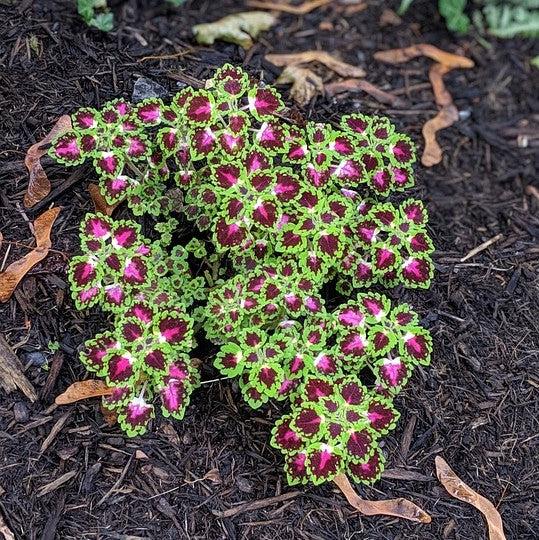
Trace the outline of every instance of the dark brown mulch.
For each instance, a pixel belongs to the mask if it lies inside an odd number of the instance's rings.
[[[49,374],[38,366],[46,357],[49,340],[62,343],[64,362],[47,396],[33,406],[20,395],[0,395],[0,511],[17,538],[70,539],[186,538],[329,539],[485,539],[485,527],[478,512],[448,496],[434,478],[433,457],[440,452],[466,481],[492,500],[501,512],[509,539],[535,539],[538,524],[537,487],[539,312],[539,200],[525,187],[537,185],[536,138],[531,137],[528,148],[517,147],[517,134],[533,133],[538,121],[537,76],[527,62],[538,50],[530,40],[492,41],[488,49],[471,37],[458,38],[447,33],[428,1],[417,1],[401,26],[380,29],[378,21],[384,2],[370,2],[367,10],[346,17],[333,5],[301,17],[286,15],[247,55],[235,46],[220,43],[212,48],[193,47],[190,26],[239,10],[241,2],[188,1],[182,9],[173,9],[160,2],[116,2],[117,29],[108,36],[85,27],[77,17],[73,1],[0,0],[0,230],[6,239],[29,244],[31,236],[21,202],[27,180],[22,161],[26,148],[42,136],[58,116],[83,105],[97,106],[113,96],[131,96],[134,81],[141,73],[174,92],[178,82],[204,78],[226,60],[240,64],[272,81],[279,72],[264,62],[263,53],[317,48],[340,52],[345,60],[365,66],[370,81],[390,91],[426,81],[427,61],[421,59],[400,67],[382,66],[371,58],[376,50],[426,41],[452,51],[458,44],[477,64],[473,70],[452,72],[446,80],[464,119],[441,135],[445,156],[442,164],[429,170],[418,165],[419,195],[427,201],[431,214],[431,231],[437,247],[437,277],[430,292],[395,291],[394,296],[413,303],[432,330],[436,348],[432,365],[415,376],[399,401],[403,419],[388,443],[389,469],[405,479],[386,478],[360,493],[372,498],[406,496],[422,506],[433,515],[432,525],[415,525],[389,518],[359,518],[331,486],[308,488],[289,501],[224,519],[214,515],[240,502],[255,501],[290,491],[283,479],[280,456],[268,446],[268,431],[279,410],[268,408],[252,413],[228,383],[206,383],[196,394],[185,422],[157,422],[154,434],[129,441],[114,427],[106,426],[97,406],[91,402],[63,408],[50,407],[53,397],[85,374],[76,357],[76,347],[106,323],[97,311],[89,316],[75,312],[69,298],[65,272],[67,257],[77,250],[77,224],[90,205],[86,188],[87,172],[74,178],[67,172],[49,166],[54,186],[70,178],[73,186],[53,198],[65,207],[53,233],[54,252],[30,273],[9,303],[0,306],[0,329],[27,367],[27,374],[37,389],[42,389]],[[320,98],[305,111],[309,117],[328,121],[353,110],[386,114],[421,144],[420,128],[435,109],[430,89],[405,92],[409,108],[391,110],[362,94],[336,102]],[[473,248],[501,232],[501,240],[463,264],[458,261]],[[42,494],[42,487],[62,477],[67,481],[49,494]],[[142,60],[147,55],[176,54],[177,60]],[[25,252],[19,245],[10,245],[9,260]],[[213,379],[216,373],[208,366],[203,377]],[[319,29],[320,22],[331,23],[332,29]],[[51,431],[57,435],[41,449]],[[405,432],[413,435],[406,449]]]

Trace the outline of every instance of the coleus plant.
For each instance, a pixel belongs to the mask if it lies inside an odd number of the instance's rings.
[[[51,145],[49,156],[66,166],[91,161],[103,196],[110,205],[124,202],[123,212],[145,217],[144,228],[131,218],[115,219],[98,214],[88,214],[81,226],[81,254],[72,258],[69,274],[74,302],[79,310],[99,306],[110,315],[111,328],[86,342],[80,358],[89,371],[104,379],[112,392],[104,404],[118,413],[120,425],[128,435],[144,434],[158,408],[165,417],[182,418],[191,393],[200,381],[199,362],[191,360],[197,333],[219,347],[212,363],[225,377],[236,378],[245,401],[255,409],[272,400],[283,401],[289,409],[275,424],[271,441],[283,454],[289,483],[323,483],[343,473],[360,483],[379,479],[385,458],[378,442],[394,427],[399,416],[393,402],[418,366],[428,366],[432,347],[431,337],[409,305],[394,303],[371,287],[428,288],[433,274],[433,245],[428,235],[426,208],[416,199],[384,201],[413,186],[414,144],[386,119],[358,114],[344,116],[338,126],[308,121],[300,125],[287,121],[282,99],[274,88],[253,81],[239,68],[225,64],[202,89],[185,88],[168,102],[152,98],[133,105],[121,99],[106,104],[99,110],[84,108],[72,114],[72,130],[59,136]]]

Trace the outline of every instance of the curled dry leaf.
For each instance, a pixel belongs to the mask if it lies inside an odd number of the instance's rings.
[[[423,127],[422,132],[425,142],[425,147],[421,159],[423,166],[430,167],[439,163],[442,159],[443,153],[441,148],[436,139],[437,132],[454,124],[459,118],[458,110],[453,103],[451,95],[447,90],[443,81],[443,77],[451,68],[441,64],[434,64],[429,71],[429,76],[437,105],[442,108],[434,118],[428,120]]]
[[[260,32],[267,30],[277,21],[277,17],[269,13],[262,11],[252,11],[232,14],[224,17],[212,23],[205,23],[193,26],[192,30],[198,43],[208,45],[212,45],[216,40],[220,40],[237,44],[245,49],[249,49],[253,44],[253,38],[256,38]]]
[[[421,160],[422,164],[427,167],[431,167],[441,162],[443,154],[442,150],[436,139],[436,133],[441,130],[453,125],[459,118],[458,111],[454,105],[450,105],[440,110],[436,116],[425,123],[422,129],[422,133],[425,141],[425,145]]]
[[[290,92],[291,97],[299,106],[306,106],[315,95],[324,93],[324,85],[322,79],[315,73],[309,69],[295,65],[290,65],[285,68],[276,81],[276,84],[292,84]]]
[[[0,302],[7,302],[20,281],[32,267],[46,257],[51,247],[51,242],[50,235],[52,227],[62,207],[57,207],[48,210],[39,216],[33,223],[36,242],[36,247],[29,253],[25,256],[9,265],[5,271],[0,274]]]
[[[343,62],[327,52],[314,50],[304,51],[304,52],[285,54],[269,54],[264,58],[278,67],[283,67],[291,65],[305,64],[313,62],[317,62],[322,64],[342,77],[365,77],[365,72],[362,68]]]
[[[431,519],[430,515],[410,501],[403,498],[375,501],[370,501],[363,499],[356,493],[345,474],[341,473],[334,478],[334,482],[344,494],[350,505],[364,515],[387,515],[401,518],[420,523],[430,523]]]
[[[388,26],[397,26],[402,23],[402,19],[392,10],[388,8],[383,10],[381,17],[380,15],[379,23],[381,27]]]
[[[400,64],[419,56],[425,56],[436,61],[429,71],[429,75],[435,98],[436,103],[440,108],[438,114],[424,124],[422,131],[425,142],[425,147],[421,159],[423,166],[430,167],[442,161],[443,152],[436,139],[437,132],[454,124],[459,118],[458,111],[453,103],[452,99],[443,82],[443,76],[452,69],[459,68],[470,68],[474,66],[474,62],[470,59],[463,56],[445,52],[429,44],[418,44],[408,47],[376,52],[374,58],[380,61],[393,64]]]
[[[92,199],[95,209],[97,213],[101,213],[108,216],[112,215],[113,212],[120,203],[122,201],[119,201],[113,205],[109,205],[106,201],[101,192],[97,184],[92,184],[88,185],[88,190]]]
[[[490,501],[476,492],[461,480],[441,456],[436,456],[435,461],[437,477],[449,494],[458,499],[472,505],[483,513],[487,522],[490,540],[505,540],[505,536],[501,517],[498,511]]]
[[[330,4],[333,0],[307,0],[298,5],[292,5],[281,2],[274,2],[263,0],[248,0],[246,4],[250,7],[260,8],[262,9],[279,11],[291,14],[300,15],[306,14],[322,6]]]
[[[381,103],[387,104],[393,107],[402,107],[406,105],[403,99],[389,92],[383,90],[371,83],[363,79],[345,79],[345,80],[329,83],[325,85],[325,91],[330,97],[345,92],[355,92],[362,91],[370,95]]]
[[[109,426],[112,426],[116,424],[118,419],[118,414],[114,411],[106,407],[102,404],[101,403],[100,408],[100,409],[106,424]]]
[[[47,135],[28,149],[25,158],[25,165],[29,172],[29,182],[27,191],[24,197],[24,204],[26,208],[32,207],[39,202],[51,192],[51,184],[41,164],[40,159],[48,151],[42,148],[49,144],[58,136],[72,128],[71,119],[69,115],[63,115],[58,120]]]
[[[55,402],[58,405],[64,405],[74,403],[74,402],[90,398],[106,396],[111,394],[113,390],[102,380],[88,379],[89,380],[79,381],[74,383],[66,389],[63,393],[56,397]]]
[[[441,107],[447,106],[453,104],[452,96],[447,90],[443,81],[443,76],[451,70],[447,65],[436,63],[429,68],[429,78],[434,94],[436,104]]]
[[[379,61],[392,64],[397,64],[404,63],[414,58],[421,56],[425,56],[452,69],[459,68],[470,68],[474,66],[474,62],[469,58],[459,55],[449,53],[429,44],[418,44],[407,47],[376,52],[373,57]]]

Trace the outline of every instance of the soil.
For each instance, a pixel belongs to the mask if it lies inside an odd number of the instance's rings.
[[[441,453],[462,479],[492,500],[502,515],[508,539],[535,539],[539,525],[537,452],[539,408],[537,397],[539,357],[539,205],[537,172],[538,76],[528,61],[539,52],[533,40],[485,40],[448,34],[431,2],[417,0],[400,25],[380,27],[381,10],[398,2],[369,1],[366,9],[345,15],[339,1],[303,16],[282,14],[278,23],[247,53],[234,45],[195,46],[190,29],[194,24],[246,9],[244,2],[200,0],[175,9],[160,1],[113,2],[117,25],[110,35],[86,27],[77,16],[73,1],[0,0],[0,230],[5,238],[0,260],[15,260],[33,240],[27,223],[52,203],[65,207],[53,231],[53,252],[26,277],[10,301],[0,306],[0,330],[21,360],[41,399],[32,404],[20,393],[0,394],[0,514],[17,538],[42,539],[338,539],[483,539],[488,534],[481,516],[474,508],[449,497],[434,476],[434,457]],[[301,489],[298,496],[230,517],[219,517],[221,511],[296,490],[285,485],[280,454],[268,446],[270,425],[279,412],[275,406],[254,412],[241,402],[237,389],[225,381],[205,384],[197,391],[184,422],[155,421],[153,433],[137,439],[126,439],[116,426],[107,426],[95,400],[63,408],[52,405],[55,396],[86,374],[77,359],[77,347],[107,323],[97,310],[88,315],[74,311],[66,280],[66,260],[77,251],[77,223],[92,206],[87,191],[89,170],[74,174],[45,162],[54,188],[52,196],[34,211],[23,211],[22,199],[28,180],[23,162],[26,149],[48,131],[57,117],[84,105],[97,106],[116,96],[131,97],[135,80],[143,74],[173,92],[182,84],[203,80],[227,60],[272,83],[280,71],[266,62],[263,54],[311,49],[338,51],[344,60],[364,66],[369,81],[389,91],[400,90],[407,106],[397,109],[379,103],[365,94],[348,95],[338,101],[319,97],[303,112],[307,117],[327,121],[356,110],[387,115],[422,147],[421,126],[436,110],[427,77],[429,61],[421,58],[400,66],[386,66],[373,60],[374,51],[421,42],[431,43],[450,51],[461,51],[477,63],[474,69],[451,72],[445,79],[463,119],[441,134],[444,162],[432,168],[417,166],[418,187],[412,195],[425,199],[431,215],[430,232],[437,246],[435,282],[429,292],[393,291],[391,296],[413,303],[434,335],[435,352],[431,366],[416,374],[397,402],[403,416],[397,429],[387,441],[388,469],[382,481],[358,492],[371,499],[403,496],[415,501],[433,516],[432,524],[420,525],[389,518],[361,518],[331,485]],[[464,262],[459,262],[471,249],[500,234],[499,240]],[[216,379],[210,359],[205,357],[204,380]],[[48,494],[41,489],[59,478],[66,481]],[[49,342],[60,342],[60,353],[48,353]],[[48,372],[39,365],[46,360],[53,364]],[[174,54],[172,59],[145,58]]]

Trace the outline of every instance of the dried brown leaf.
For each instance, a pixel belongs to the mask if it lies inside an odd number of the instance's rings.
[[[441,107],[447,106],[453,104],[452,96],[447,90],[443,81],[443,76],[452,69],[442,64],[438,63],[431,66],[429,70],[429,80],[430,80],[434,95],[436,104]]]
[[[290,94],[293,100],[301,106],[305,106],[318,94],[324,94],[324,85],[322,79],[315,73],[309,69],[295,65],[290,65],[285,68],[276,81],[276,84],[288,84],[292,83]]]
[[[29,148],[25,157],[25,165],[29,172],[29,182],[27,191],[24,197],[24,204],[26,208],[32,207],[39,202],[51,192],[51,184],[41,164],[40,159],[46,152],[43,146],[48,145],[58,136],[72,128],[71,119],[69,115],[63,115],[58,120],[47,135]]]
[[[292,5],[280,2],[274,2],[263,0],[247,0],[246,5],[250,7],[279,11],[291,14],[300,15],[309,13],[317,8],[331,3],[333,0],[307,0],[299,5]]]
[[[472,505],[480,511],[484,516],[487,522],[490,540],[505,540],[505,536],[503,528],[503,523],[500,514],[491,501],[480,495],[460,479],[441,456],[436,456],[435,461],[437,477],[449,494],[458,499]]]
[[[341,93],[362,91],[370,95],[381,103],[387,104],[393,107],[402,107],[406,104],[403,99],[389,92],[383,90],[371,83],[363,79],[345,79],[345,80],[329,83],[325,85],[325,90],[328,96],[333,96]]]
[[[204,475],[203,480],[208,480],[212,482],[214,484],[220,484],[222,483],[222,479],[219,471],[218,468],[214,468],[210,470]]]
[[[414,58],[421,56],[425,56],[452,69],[459,68],[470,68],[474,66],[474,62],[469,58],[459,55],[449,53],[429,44],[417,44],[408,47],[375,52],[374,58],[379,61],[392,64],[397,64],[404,63]]]
[[[458,120],[458,111],[454,105],[442,109],[435,117],[427,121],[423,126],[422,133],[425,141],[425,145],[421,160],[422,164],[427,167],[431,167],[441,162],[443,153],[436,139],[436,133],[441,130],[451,126]]]
[[[25,256],[9,265],[3,273],[0,273],[0,302],[7,302],[20,281],[32,267],[46,257],[51,247],[50,233],[53,225],[62,207],[56,207],[46,211],[37,218],[34,222],[34,234],[36,241],[36,248]]]
[[[355,3],[351,1],[348,5],[336,6],[339,12],[341,12],[346,16],[354,15],[363,11],[369,7],[369,3],[355,0]]]
[[[104,381],[93,379],[87,379],[89,380],[79,381],[74,383],[66,389],[63,393],[56,397],[55,402],[58,405],[64,405],[73,403],[78,401],[95,397],[107,396],[111,394],[113,390]]]
[[[113,410],[106,407],[102,404],[101,403],[100,408],[100,409],[106,424],[109,426],[112,426],[116,424],[118,419],[118,414]]]
[[[93,183],[88,185],[88,190],[92,199],[96,212],[101,213],[108,216],[111,216],[113,212],[120,203],[120,201],[113,205],[109,205],[106,201],[101,192],[98,185]]]
[[[390,9],[385,8],[382,13],[379,20],[379,24],[381,27],[388,26],[397,26],[401,24],[402,20],[396,12]]]
[[[403,498],[375,501],[369,501],[361,498],[354,490],[345,474],[341,473],[336,476],[333,481],[343,493],[351,506],[360,512],[365,515],[387,515],[401,518],[416,522],[425,523],[430,523],[431,519],[430,515],[410,501]]]
[[[305,64],[313,62],[319,62],[342,77],[365,77],[365,72],[362,68],[343,62],[326,51],[310,50],[297,53],[283,54],[269,54],[264,58],[278,67],[283,67],[291,65]]]
[[[446,66],[441,64],[434,64],[429,70],[429,76],[437,105],[442,108],[434,118],[428,120],[423,126],[422,133],[425,141],[425,145],[421,160],[422,164],[427,167],[431,167],[439,163],[442,159],[443,153],[441,148],[436,139],[437,132],[454,124],[459,118],[458,111],[453,103],[452,98],[445,86],[443,80],[443,76],[451,69]]]

